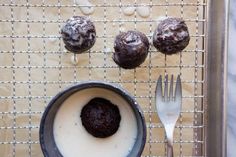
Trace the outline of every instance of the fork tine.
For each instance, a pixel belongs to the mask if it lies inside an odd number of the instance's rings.
[[[162,79],[161,75],[160,75],[157,82],[156,89],[156,99],[158,100],[162,100],[163,99],[162,92]]]
[[[175,95],[175,100],[179,102],[181,102],[182,98],[182,87],[181,82],[180,75],[178,75],[176,84]]]
[[[174,96],[173,95],[173,81],[173,75],[171,75],[170,87],[169,90],[170,90],[168,93],[168,75],[166,75],[165,78],[164,85],[165,83],[164,92],[164,96],[162,93],[162,80],[161,75],[159,78],[157,83],[156,92],[156,107],[158,115],[164,127],[167,139],[167,151],[168,149],[167,156],[169,157],[173,157],[173,136],[176,123],[181,112],[182,104],[182,91],[181,84],[180,75],[178,75],[176,83],[176,86]]]
[[[165,81],[164,94],[164,101],[167,101],[168,99],[168,75],[165,76]]]
[[[173,100],[173,75],[171,75],[170,89],[169,92],[169,99],[172,100]]]

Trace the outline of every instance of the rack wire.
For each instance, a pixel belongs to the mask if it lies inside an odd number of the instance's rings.
[[[207,22],[206,13],[207,4],[206,0],[111,0],[91,0],[95,10],[94,14],[90,15],[91,20],[95,23],[97,31],[97,40],[95,46],[89,51],[78,56],[79,62],[77,66],[70,63],[71,53],[66,53],[59,33],[62,25],[67,19],[73,15],[82,15],[78,5],[72,0],[52,0],[48,1],[44,0],[40,1],[34,0],[0,0],[0,111],[0,152],[1,156],[6,157],[10,156],[15,157],[39,157],[43,156],[39,144],[39,122],[46,105],[54,95],[68,86],[87,80],[101,80],[121,85],[132,94],[142,107],[146,120],[148,133],[146,145],[142,157],[159,157],[166,156],[166,141],[163,127],[158,118],[155,108],[154,91],[157,79],[160,74],[181,74],[183,89],[183,108],[175,130],[174,139],[174,152],[175,156],[204,156],[204,148],[205,144],[203,132],[207,124],[204,124],[205,112],[204,102],[205,94],[203,91],[206,52],[204,47],[206,35],[204,31]],[[111,57],[113,49],[113,39],[122,29],[129,30],[129,29],[142,31],[151,39],[152,34],[157,24],[159,16],[171,16],[184,18],[189,28],[191,39],[189,46],[183,51],[177,55],[167,56],[160,53],[152,46],[150,49],[149,55],[144,64],[133,70],[127,70],[121,69],[112,61]],[[136,7],[145,5],[149,6],[151,12],[149,18],[144,18],[140,17],[137,12],[132,16],[125,16],[122,12],[123,7],[133,6]],[[109,47],[112,51],[110,53],[106,51]]]

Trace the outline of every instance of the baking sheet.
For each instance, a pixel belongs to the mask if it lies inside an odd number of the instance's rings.
[[[120,0],[107,1],[97,0],[90,0],[95,6],[95,10],[90,19],[94,21],[97,31],[97,41],[94,47],[89,51],[83,54],[78,55],[79,62],[76,66],[71,63],[71,54],[66,52],[59,33],[61,27],[66,20],[73,15],[83,15],[79,7],[75,5],[72,0],[44,1],[31,0],[27,2],[23,0],[13,1],[0,0],[0,104],[0,154],[4,157],[13,156],[22,157],[28,156],[39,157],[43,156],[39,145],[38,132],[40,119],[45,107],[54,95],[65,88],[80,81],[93,80],[101,80],[120,84],[124,88],[134,96],[141,106],[144,112],[147,124],[148,133],[147,140],[143,156],[165,156],[166,152],[164,130],[157,116],[154,103],[154,91],[157,79],[160,74],[164,75],[166,73],[176,75],[181,74],[183,89],[183,104],[182,113],[174,133],[174,152],[175,156],[204,156],[201,148],[205,143],[201,133],[204,128],[202,120],[204,117],[203,105],[204,94],[202,91],[202,87],[204,80],[203,72],[205,67],[204,62],[205,55],[204,44],[205,35],[202,28],[206,24],[203,9],[206,5],[203,0],[161,0],[157,1],[153,0],[134,1]],[[114,36],[118,34],[121,29],[130,30],[136,29],[145,33],[150,39],[160,16],[172,16],[184,18],[188,26],[191,37],[190,44],[183,52],[176,55],[166,56],[156,51],[154,47],[151,47],[149,55],[144,63],[138,68],[134,70],[126,70],[118,68],[111,58],[112,52],[107,52],[110,48],[113,52],[113,45]],[[120,5],[138,5],[142,3],[149,5],[151,10],[151,15],[147,18],[142,18],[136,13],[131,16],[125,16],[122,12]]]

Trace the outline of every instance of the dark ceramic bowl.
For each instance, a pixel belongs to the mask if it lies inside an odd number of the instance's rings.
[[[65,90],[59,93],[51,100],[44,113],[41,120],[39,133],[40,135],[40,142],[41,148],[45,157],[63,157],[60,152],[56,145],[54,138],[53,131],[53,127],[54,119],[58,110],[63,102],[70,96],[75,93],[82,90],[90,88],[101,88],[112,91],[116,93],[121,96],[124,100],[126,100],[133,110],[137,121],[137,131],[138,135],[136,139],[135,143],[132,149],[127,157],[140,157],[144,148],[146,140],[146,129],[145,120],[141,110],[138,104],[131,95],[130,95],[123,89],[115,85],[109,84],[110,83],[98,82],[94,81],[92,82],[84,82],[73,86],[68,88]]]

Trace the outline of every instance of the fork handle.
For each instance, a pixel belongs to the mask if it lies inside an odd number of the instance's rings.
[[[170,146],[168,143],[167,146],[167,157],[174,157],[173,150],[173,146]]]

